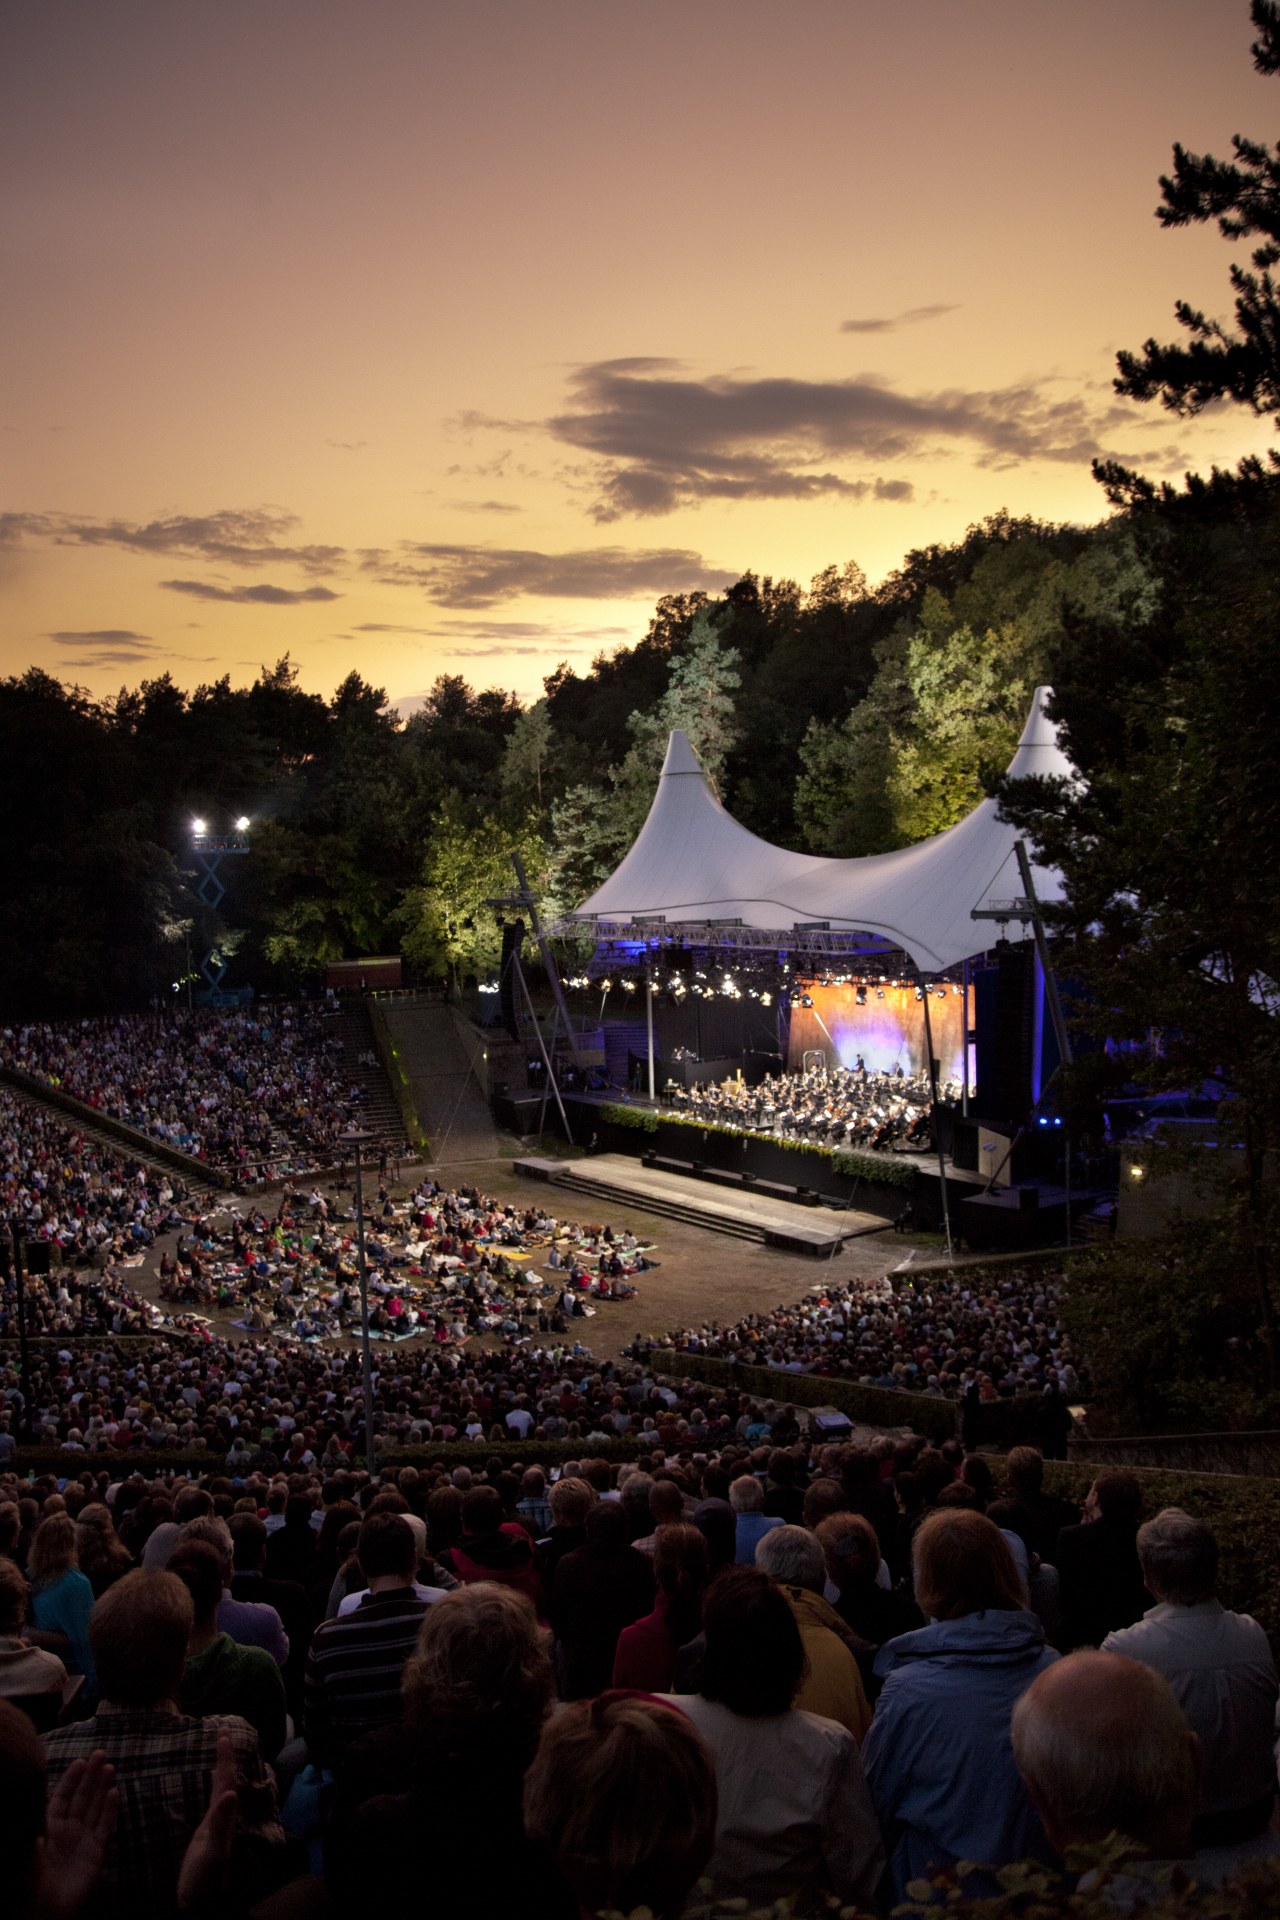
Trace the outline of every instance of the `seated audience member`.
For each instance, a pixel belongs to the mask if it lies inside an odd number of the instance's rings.
[[[182,1529],[178,1546],[199,1541],[212,1547],[219,1558],[223,1590],[218,1609],[217,1627],[238,1644],[263,1650],[281,1667],[289,1655],[289,1642],[278,1613],[272,1606],[238,1603],[231,1594],[234,1558],[232,1538],[228,1522],[208,1514],[191,1520]],[[257,1518],[240,1514],[237,1519]],[[172,1553],[165,1564],[172,1565]]]
[[[459,1920],[486,1920],[494,1914],[573,1917],[573,1907],[542,1855],[523,1835],[521,1789],[554,1693],[547,1638],[526,1598],[509,1588],[482,1581],[457,1589],[426,1614],[403,1676],[403,1726],[367,1736],[348,1750],[325,1871],[336,1909],[366,1901],[370,1863],[376,1862],[379,1904],[415,1910],[429,1885],[432,1908]]]
[[[22,1634],[28,1603],[27,1585],[16,1565],[0,1558],[0,1697],[20,1703],[42,1731],[53,1725],[60,1713],[68,1677],[63,1662],[55,1655],[27,1643]]]
[[[1029,1544],[1045,1563],[1056,1565],[1057,1539],[1062,1530],[1078,1523],[1080,1515],[1078,1506],[1071,1501],[1046,1493],[1043,1487],[1044,1457],[1036,1447],[1021,1445],[1010,1449],[1006,1459],[1006,1474],[1010,1499],[1023,1509],[1030,1528]]]
[[[89,1627],[94,1600],[91,1584],[78,1567],[75,1524],[65,1512],[51,1514],[40,1523],[31,1545],[29,1571],[31,1586],[31,1625],[27,1639],[59,1655],[70,1672],[84,1674],[84,1699],[96,1695],[97,1685]]]
[[[1059,1535],[1054,1560],[1059,1576],[1062,1647],[1067,1650],[1083,1645],[1099,1646],[1109,1632],[1131,1625],[1143,1615],[1150,1602],[1137,1556],[1136,1537],[1142,1509],[1141,1485],[1133,1473],[1111,1469],[1099,1475],[1086,1498],[1083,1523],[1063,1528]]]
[[[360,1529],[358,1555],[368,1589],[353,1613],[321,1623],[313,1637],[307,1659],[304,1689],[304,1722],[307,1751],[314,1763],[332,1765],[358,1736],[400,1718],[400,1686],[403,1667],[414,1648],[427,1604],[412,1590],[418,1550],[412,1529],[400,1514],[385,1512],[367,1517]]]
[[[649,1507],[654,1531],[635,1540],[633,1544],[637,1550],[653,1557],[659,1533],[664,1527],[680,1523],[684,1516],[684,1502],[679,1486],[670,1478],[654,1480],[649,1490]]]
[[[677,1920],[712,1851],[717,1819],[717,1785],[706,1746],[686,1717],[663,1703],[608,1693],[593,1701],[568,1706],[548,1722],[524,1788],[525,1827],[531,1839],[546,1847],[581,1914],[650,1912],[656,1920]]]
[[[229,1585],[219,1609],[218,1626],[242,1645],[260,1646],[281,1665],[290,1712],[300,1719],[305,1662],[314,1619],[306,1590],[297,1582],[265,1578],[266,1531],[257,1513],[236,1512],[227,1523],[231,1538],[232,1561]]]
[[[1200,1801],[1193,1837],[1196,1847],[1236,1844],[1265,1830],[1271,1819],[1277,1787],[1275,1743],[1277,1674],[1266,1631],[1251,1617],[1226,1610],[1216,1597],[1218,1555],[1215,1537],[1205,1524],[1177,1508],[1166,1508],[1137,1531],[1137,1551],[1145,1583],[1157,1604],[1134,1626],[1109,1634],[1103,1649],[1138,1661],[1165,1677],[1199,1743],[1203,1768]]]
[[[619,1502],[599,1501],[591,1508],[586,1521],[586,1544],[565,1556],[557,1568],[548,1608],[556,1643],[556,1668],[561,1696],[569,1701],[600,1693],[609,1687],[621,1631],[652,1610],[655,1588],[653,1561],[630,1545],[628,1519]]]
[[[700,1632],[702,1597],[710,1576],[706,1541],[696,1527],[675,1522],[662,1525],[653,1554],[653,1569],[658,1591],[654,1611],[623,1630],[619,1636],[612,1677],[612,1686],[658,1693],[671,1691],[679,1649]]]
[[[764,1536],[757,1547],[756,1566],[780,1586],[799,1626],[808,1669],[793,1703],[795,1707],[839,1722],[861,1744],[872,1718],[848,1627],[823,1597],[826,1573],[823,1550],[815,1536],[800,1526],[784,1525]]]
[[[991,1502],[987,1509],[987,1515],[999,1529],[1013,1552],[1020,1575],[1024,1582],[1029,1606],[1041,1621],[1048,1643],[1056,1646],[1061,1637],[1061,1613],[1059,1580],[1056,1568],[1042,1560],[1034,1545],[1036,1530],[1026,1510],[1017,1501],[1001,1499]]]
[[[100,1752],[113,1768],[119,1809],[94,1897],[92,1913],[113,1916],[170,1915],[175,1909],[183,1854],[209,1808],[216,1771],[233,1769],[237,1814],[227,1899],[246,1908],[269,1887],[284,1845],[273,1779],[262,1758],[256,1733],[240,1718],[198,1720],[182,1714],[177,1705],[193,1618],[191,1598],[183,1583],[170,1573],[138,1570],[115,1582],[95,1605],[89,1625],[102,1702],[93,1717],[48,1733],[44,1742],[52,1789],[79,1763]]]
[[[1046,1647],[1040,1622],[1026,1608],[1014,1561],[999,1531],[984,1515],[953,1507],[926,1515],[912,1545],[916,1599],[931,1624],[884,1644],[875,1664],[883,1686],[864,1748],[869,1785],[887,1842],[894,1902],[904,1900],[907,1882],[963,1859],[998,1868],[1027,1858],[1050,1859],[1042,1829],[1013,1763],[1008,1730],[1012,1706],[1027,1685],[1058,1656]],[[969,1891],[995,1890],[987,1876],[974,1875]]]
[[[213,1544],[196,1539],[184,1539],[171,1557],[168,1570],[183,1582],[191,1597],[194,1615],[178,1703],[183,1712],[199,1718],[237,1714],[256,1730],[264,1757],[273,1761],[284,1745],[286,1734],[286,1701],[280,1670],[271,1656],[259,1648],[239,1645],[226,1633],[218,1631],[217,1616],[223,1593],[223,1566]]]
[[[880,1542],[871,1523],[862,1515],[839,1511],[820,1521],[815,1535],[824,1555],[827,1579],[838,1595],[832,1604],[841,1619],[861,1641],[875,1650],[898,1635],[923,1627],[925,1618],[909,1594],[881,1586],[878,1579],[881,1562]],[[866,1684],[875,1659],[865,1661],[859,1650],[859,1664]],[[869,1700],[878,1696],[880,1682],[872,1673],[867,1688]]]
[[[691,1519],[707,1541],[711,1577],[715,1577],[723,1568],[736,1563],[736,1514],[728,1500],[717,1496],[707,1496],[695,1508]]]
[[[805,1652],[796,1620],[782,1592],[760,1571],[735,1567],[723,1571],[707,1590],[703,1609],[705,1649],[700,1693],[671,1696],[703,1735],[714,1760],[718,1797],[716,1840],[708,1870],[717,1899],[742,1899],[751,1907],[790,1898],[797,1913],[813,1912],[829,1889],[843,1902],[871,1907],[885,1856],[856,1741],[842,1726],[792,1706],[805,1672]]]
[[[536,1571],[545,1594],[550,1591],[560,1560],[586,1543],[585,1521],[595,1502],[594,1491],[583,1478],[572,1476],[555,1482],[551,1488],[548,1502],[552,1516],[552,1525],[548,1533],[538,1540],[534,1558]],[[462,1551],[465,1557],[470,1558],[468,1543],[464,1540]]]
[[[89,1581],[95,1599],[133,1566],[132,1557],[117,1535],[109,1506],[94,1500],[82,1507],[76,1517],[77,1564]]]
[[[760,1482],[751,1473],[743,1473],[731,1482],[729,1498],[736,1516],[735,1560],[738,1565],[754,1566],[756,1546],[764,1534],[784,1524],[781,1517],[763,1514],[764,1493]]]
[[[1089,1650],[1071,1654],[1043,1673],[1014,1705],[1010,1738],[1016,1763],[1053,1846],[1061,1853],[1071,1846],[1100,1843],[1115,1833],[1132,1842],[1139,1854],[1106,1889],[1118,1907],[1129,1908],[1162,1892],[1161,1870],[1176,1862],[1201,1885],[1215,1886],[1276,1857],[1277,1843],[1271,1834],[1199,1851],[1194,1850],[1193,1823],[1200,1794],[1201,1753],[1169,1684],[1152,1669],[1118,1654]]]
[[[504,1523],[501,1499],[495,1487],[481,1485],[470,1490],[464,1498],[462,1510],[463,1539],[451,1554],[453,1571],[460,1584],[488,1580],[507,1585],[524,1594],[539,1610],[543,1603],[543,1585],[534,1563],[534,1550],[527,1531],[516,1523]]]

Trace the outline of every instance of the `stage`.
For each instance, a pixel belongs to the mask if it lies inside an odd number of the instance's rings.
[[[627,1203],[719,1233],[816,1258],[832,1258],[848,1240],[890,1231],[890,1223],[875,1214],[817,1204],[801,1204],[778,1195],[708,1185],[687,1172],[645,1165],[620,1153],[603,1153],[570,1162],[536,1156],[513,1161],[513,1171],[525,1177],[541,1179],[606,1202]]]

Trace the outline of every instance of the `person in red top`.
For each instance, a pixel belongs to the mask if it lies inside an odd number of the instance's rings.
[[[618,1642],[612,1677],[612,1686],[661,1694],[672,1690],[678,1650],[701,1631],[701,1601],[710,1576],[707,1542],[698,1527],[674,1522],[658,1529],[654,1553],[654,1571],[659,1592],[653,1612],[622,1630]]]
[[[462,1505],[463,1540],[450,1551],[452,1570],[461,1584],[493,1580],[525,1594],[532,1602],[540,1618],[544,1617],[543,1586],[534,1564],[533,1544],[527,1531],[517,1523],[503,1521],[502,1500],[496,1488],[486,1485],[470,1489]]]

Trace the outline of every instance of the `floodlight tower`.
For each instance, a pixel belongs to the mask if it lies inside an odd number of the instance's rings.
[[[204,818],[194,818],[191,822],[191,848],[203,870],[203,876],[197,888],[198,897],[212,912],[217,910],[227,890],[219,871],[223,858],[235,855],[247,855],[251,850],[249,835],[251,823],[247,816],[237,817],[230,831],[212,831]],[[211,995],[218,996],[226,971],[226,960],[216,947],[210,948],[201,962],[201,971],[205,978]]]

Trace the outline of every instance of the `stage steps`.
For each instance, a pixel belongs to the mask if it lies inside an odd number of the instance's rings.
[[[831,1258],[847,1239],[888,1230],[888,1223],[869,1215],[819,1207],[810,1210],[770,1196],[703,1187],[660,1169],[644,1169],[623,1156],[602,1156],[579,1161],[560,1161],[547,1158],[522,1158],[513,1163],[514,1171],[527,1177],[541,1179],[614,1205],[627,1206],[744,1241],[817,1258]]]

